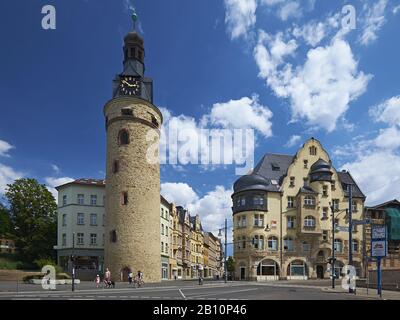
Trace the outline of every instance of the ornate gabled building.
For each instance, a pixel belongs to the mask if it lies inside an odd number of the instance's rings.
[[[317,139],[311,138],[301,147],[295,155],[266,154],[250,174],[241,177],[234,183],[233,204],[235,275],[236,279],[258,280],[269,280],[283,278],[289,279],[330,278],[330,266],[328,260],[332,252],[332,222],[331,205],[334,209],[336,225],[344,227],[348,225],[347,209],[349,204],[348,184],[353,184],[352,199],[353,219],[361,219],[364,205],[365,197],[351,176],[349,172],[337,172],[333,166],[328,154]],[[344,265],[348,264],[348,232],[338,231],[335,235],[335,246],[336,258],[335,273],[339,275]],[[353,231],[353,263],[359,275],[362,270],[362,233],[363,225],[358,225]]]

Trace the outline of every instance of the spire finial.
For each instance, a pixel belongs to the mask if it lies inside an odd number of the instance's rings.
[[[138,16],[134,7],[132,6],[130,6],[130,10],[132,11],[131,18],[133,22],[133,31],[137,30],[136,29],[136,23],[138,19]]]

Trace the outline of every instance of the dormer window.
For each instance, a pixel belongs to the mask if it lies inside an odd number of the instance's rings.
[[[290,183],[289,187],[294,187],[295,185],[295,177],[290,177]]]
[[[271,165],[272,171],[280,171],[280,166],[276,163],[272,163]]]

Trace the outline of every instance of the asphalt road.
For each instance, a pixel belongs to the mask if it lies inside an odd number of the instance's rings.
[[[269,282],[265,283],[245,282],[229,282],[226,284],[222,282],[206,282],[200,287],[196,282],[188,281],[178,281],[174,282],[166,282],[159,284],[154,284],[141,288],[134,288],[130,287],[126,284],[118,284],[115,289],[94,288],[93,283],[83,283],[77,286],[75,292],[71,292],[71,286],[58,286],[56,291],[46,291],[42,289],[40,285],[27,285],[19,286],[17,293],[13,288],[16,284],[8,283],[0,283],[0,300],[15,300],[126,300],[240,300],[350,300],[371,299],[368,297],[340,292],[331,292],[327,291],[325,286],[328,282]]]

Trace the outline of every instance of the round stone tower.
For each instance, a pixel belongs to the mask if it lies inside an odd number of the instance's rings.
[[[161,281],[160,220],[160,170],[158,158],[160,129],[162,122],[162,115],[158,108],[153,105],[152,80],[144,76],[144,41],[136,32],[129,32],[124,39],[124,64],[123,72],[114,79],[113,98],[104,106],[104,113],[107,137],[106,152],[106,202],[105,245],[104,268],[109,268],[113,281],[125,281],[129,272],[137,273],[142,270],[145,282],[156,282]]]

